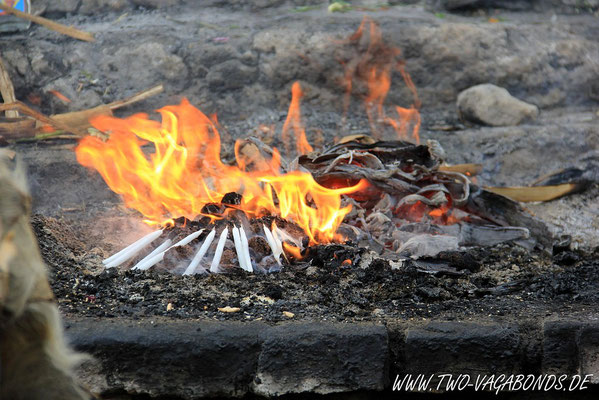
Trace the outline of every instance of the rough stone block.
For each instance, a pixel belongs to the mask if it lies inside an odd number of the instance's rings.
[[[230,323],[222,324],[209,322],[185,323],[173,321],[151,324],[147,321],[137,325],[134,321],[87,321],[75,322],[67,333],[76,349],[90,353],[97,361],[82,372],[91,391],[98,393],[123,389],[128,393],[144,393],[153,397],[166,396],[176,396],[184,399],[214,396],[241,396],[247,393],[255,372],[261,347],[262,332],[267,326],[257,323]]]
[[[518,326],[512,325],[486,325],[462,322],[432,322],[422,327],[416,327],[408,329],[406,337],[405,356],[406,360],[405,371],[412,374],[443,374],[447,373],[462,374],[468,374],[472,377],[479,375],[498,373],[521,373],[521,358],[519,354],[520,338]]]
[[[567,321],[545,321],[543,328],[543,347],[542,370],[543,374],[567,374],[571,375],[580,373],[579,366],[577,338],[578,331],[580,330],[580,323]]]
[[[585,326],[581,329],[579,345],[580,367],[580,373],[584,375],[592,374],[593,375],[589,381],[594,384],[599,384],[599,324],[595,323],[595,324]]]
[[[344,392],[356,390],[383,390],[387,374],[388,344],[387,332],[383,326],[371,325],[347,325],[346,324],[290,324],[276,327],[269,331],[259,361],[257,377],[254,384],[254,391],[260,395],[272,396],[292,393],[311,392],[323,394],[335,392]]]

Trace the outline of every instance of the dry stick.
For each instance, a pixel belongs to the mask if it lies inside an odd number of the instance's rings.
[[[4,1],[0,1],[0,8],[8,14],[11,14],[19,18],[25,19],[43,26],[49,29],[68,36],[84,41],[91,42],[96,41],[92,34],[70,27],[64,25],[42,17],[33,15],[19,11],[6,5]]]
[[[133,104],[163,92],[163,85],[161,84],[140,92],[139,92],[128,98],[116,101],[108,104],[104,104],[91,108],[83,110],[70,112],[61,114],[56,114],[49,117],[54,120],[64,124],[70,126],[74,129],[84,130],[91,126],[89,121],[94,117],[102,115],[111,116],[113,110]],[[43,123],[37,124],[41,127]]]
[[[79,136],[69,135],[65,135],[63,131],[56,131],[54,132],[39,134],[34,135],[36,136],[18,138],[13,141],[16,143],[25,143],[34,142],[47,139],[77,139]]]
[[[4,65],[2,58],[0,56],[0,93],[3,99],[3,103],[11,103],[17,100],[16,99],[14,91],[14,87]],[[6,110],[6,117],[11,118],[18,118],[19,116],[18,111],[12,110]]]
[[[130,105],[161,93],[164,89],[162,84],[157,85],[151,88],[135,94],[128,98],[122,100],[118,100],[106,105],[112,110],[114,110],[125,106]]]
[[[19,101],[13,101],[15,102],[0,105],[0,112],[8,110],[18,110],[24,114],[28,115],[33,118],[44,123],[45,124],[50,125],[60,130],[73,133],[79,136],[85,136],[87,132],[82,132],[81,130],[72,128],[61,122],[57,121],[52,118],[46,116],[34,110],[25,104]]]
[[[0,117],[0,136],[3,136],[8,139],[13,139],[31,137],[36,134],[35,127],[36,121],[28,117],[8,118],[4,119]]]

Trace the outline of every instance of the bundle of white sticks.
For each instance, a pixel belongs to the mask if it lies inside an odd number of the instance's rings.
[[[163,260],[167,252],[177,247],[186,246],[196,239],[203,233],[205,229],[201,229],[172,244],[172,239],[166,239],[131,268],[138,270],[147,270]],[[103,261],[106,268],[112,268],[120,266],[137,256],[143,249],[162,236],[165,230],[161,229],[150,233]],[[243,227],[234,225],[231,231],[239,265],[244,271],[254,272],[254,268],[251,260],[247,235]],[[263,225],[265,238],[277,263],[281,265],[280,257],[284,254],[283,241],[288,239],[297,242],[274,224],[272,230]],[[216,237],[216,228],[213,228],[205,238],[182,275],[191,275],[196,273],[197,269]],[[213,273],[218,273],[221,259],[229,233],[229,228],[225,227],[220,234],[209,270]]]

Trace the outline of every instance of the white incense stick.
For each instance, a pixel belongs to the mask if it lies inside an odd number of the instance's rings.
[[[245,265],[245,259],[242,248],[241,240],[239,232],[239,230],[235,225],[232,229],[232,233],[235,247],[239,264],[242,269],[246,270],[247,268]]]
[[[214,228],[208,235],[204,241],[204,242],[196,254],[183,274],[184,275],[190,275],[194,273],[197,267],[200,263],[206,252],[207,252],[215,237],[216,232]]]
[[[239,233],[240,233],[242,249],[243,255],[245,259],[246,271],[251,272],[253,272],[253,268],[249,251],[249,243],[242,225],[239,229]]]
[[[167,239],[159,246],[153,251],[137,263],[132,269],[148,269],[146,268],[142,268],[148,260],[152,259],[154,256],[165,251],[171,245],[172,241],[171,239]]]
[[[178,242],[171,247],[171,248],[184,246],[188,244],[195,239],[200,236],[204,229],[200,229],[200,230],[189,235]]]
[[[276,245],[275,244],[274,239],[272,236],[272,234],[268,228],[264,225],[263,224],[263,228],[266,238],[266,239],[273,253],[274,253],[276,249]]]
[[[140,242],[145,242],[149,238],[151,238],[150,242],[152,241],[162,234],[163,230],[158,230],[148,234],[125,248],[111,256],[103,260],[103,264],[105,264],[109,263],[119,257],[125,253],[131,248],[136,245]],[[156,235],[158,236],[153,236]]]
[[[284,230],[279,228],[275,223],[273,229],[273,234],[276,233],[277,237],[279,237],[281,241],[288,241],[294,244],[296,248],[302,249],[303,247],[300,240],[292,236]]]
[[[117,267],[131,258],[136,255],[139,251],[159,237],[163,232],[163,230],[157,230],[145,236],[140,239],[119,252],[103,261],[107,269],[108,268]]]
[[[136,267],[139,270],[147,270],[158,263],[164,259],[165,251],[156,254],[150,258],[148,258],[141,261],[144,261],[137,264]]]
[[[273,239],[280,253],[283,253],[283,246],[281,238],[280,232],[276,224],[277,223],[273,223],[272,233]]]
[[[216,273],[218,270],[220,262],[224,248],[228,233],[228,229],[226,226],[225,228],[221,234],[218,242],[214,257],[211,264],[210,268],[210,272]]]
[[[276,260],[279,265],[281,265],[280,259],[279,259],[282,252],[277,245],[276,241],[270,229],[263,225],[263,227],[266,237],[266,239]]]

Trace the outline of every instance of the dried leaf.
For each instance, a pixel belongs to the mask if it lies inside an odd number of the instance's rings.
[[[482,164],[464,163],[466,164],[447,165],[443,165],[439,166],[439,171],[457,172],[469,176],[479,175],[483,168]]]
[[[365,144],[373,144],[376,142],[375,139],[368,135],[361,134],[357,134],[355,135],[351,135],[345,136],[339,140],[338,144],[342,144],[350,142],[355,142]]]
[[[511,199],[515,201],[526,202],[536,202],[549,201],[577,191],[579,189],[579,185],[574,183],[564,183],[566,184],[543,186],[521,187],[486,187],[484,189]]]

